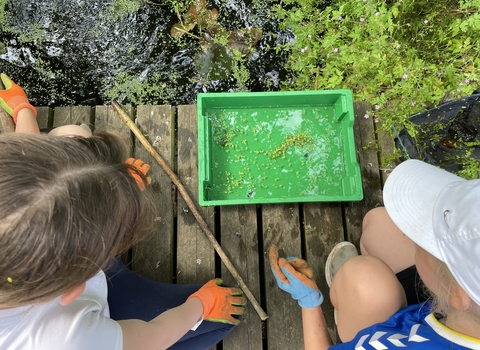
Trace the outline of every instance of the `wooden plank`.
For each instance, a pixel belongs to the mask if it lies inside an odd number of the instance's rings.
[[[36,107],[37,113],[37,123],[40,129],[50,128],[53,122],[53,111],[51,108],[47,107]]]
[[[36,107],[37,113],[37,122],[40,129],[48,127],[48,123],[49,119],[51,119],[53,111],[48,107]],[[15,125],[12,118],[2,109],[0,107],[0,133],[6,131],[11,132],[15,132]]]
[[[147,278],[168,283],[172,283],[174,267],[174,242],[173,238],[174,230],[174,214],[172,196],[172,183],[169,177],[161,167],[136,139],[134,157],[142,160],[150,165],[149,175],[151,179],[150,189],[152,193],[155,204],[158,209],[158,214],[153,231],[154,233],[145,240],[137,244],[132,250],[132,261],[131,266],[132,270]],[[174,149],[174,135],[175,129],[174,112],[171,106],[137,106],[136,123],[147,139],[169,166],[173,169]]]
[[[15,125],[11,116],[7,113],[1,108],[0,109],[0,133],[9,132],[14,132],[15,128]]]
[[[389,173],[398,165],[400,161],[395,155],[395,151],[394,136],[389,132],[385,128],[382,122],[379,122],[376,126],[376,130],[379,149],[380,169],[381,170],[382,186],[386,180]]]
[[[74,107],[55,107],[54,111],[54,115],[53,126],[56,127],[64,125],[75,124],[79,124],[83,123],[88,125],[93,129],[94,112],[92,107],[88,106],[76,106]]]
[[[220,208],[221,236],[221,243],[224,250],[256,299],[260,302],[259,253],[259,249],[257,231],[257,220],[256,207],[253,205],[245,205],[241,206],[226,206]],[[251,303],[248,303],[241,325],[235,328],[223,341],[223,350],[262,349],[262,322],[258,316]],[[221,272],[222,278],[226,284],[231,286],[236,285],[235,279],[222,263]]]
[[[374,128],[374,122],[371,118],[365,119],[364,116],[370,105],[365,102],[358,102],[354,104],[355,114],[354,133],[357,156],[361,171],[364,197],[363,201],[355,202],[348,202],[344,204],[347,239],[358,247],[361,234],[363,218],[368,211],[373,208],[382,205],[381,181]]]
[[[329,296],[329,288],[326,282],[325,275],[325,265],[328,255],[335,245],[335,244],[344,240],[344,231],[342,213],[342,207],[340,203],[305,203],[303,207],[305,239],[306,255],[306,259],[315,272],[315,280],[324,297],[324,301],[322,307],[327,322],[327,326],[332,339],[336,339],[336,331],[333,313],[333,308]]]
[[[116,133],[124,141],[127,146],[129,156],[133,155],[133,146],[132,137],[133,135],[128,127],[118,116],[111,106],[102,106],[95,106],[95,113],[93,121],[93,129],[96,131],[107,131]],[[131,250],[130,250],[121,255],[123,262],[128,265],[131,263]],[[131,118],[135,118],[135,109],[130,105],[122,106]]]
[[[52,116],[52,110],[48,107],[36,107],[37,113],[37,122],[40,128],[46,128],[50,125],[48,123]],[[0,108],[0,133],[6,131],[11,132],[15,132],[15,125],[11,116],[7,114],[4,110]]]
[[[213,248],[205,235],[197,223],[193,215],[189,210],[183,199],[179,195],[177,210],[177,274],[176,276],[178,283],[204,283],[215,277],[215,253]],[[178,106],[178,175],[182,183],[191,197],[194,203],[198,203],[198,164],[197,159],[198,155],[197,136],[197,114],[195,105],[189,105],[187,106]],[[215,232],[214,221],[214,207],[199,207],[199,211],[211,230]]]
[[[276,243],[279,248],[281,256],[287,257],[290,256],[302,257],[301,246],[301,237],[298,204],[278,204],[276,205],[266,205],[262,206],[262,222],[264,249],[265,254],[264,258],[265,282],[266,310],[269,316],[267,323],[268,349],[274,350],[283,349],[294,349],[299,350],[304,349],[303,342],[301,311],[297,301],[293,300],[289,294],[279,289],[276,282],[270,267],[268,256],[268,249],[272,243]]]
[[[101,105],[95,107],[94,125],[94,131],[106,131],[113,132],[120,136],[126,144],[130,150],[129,155],[133,155],[133,151],[132,134],[130,130],[126,124],[122,121],[116,113],[111,106],[105,106]],[[131,118],[135,118],[135,109],[130,105],[125,105],[127,106],[122,106],[123,108]]]

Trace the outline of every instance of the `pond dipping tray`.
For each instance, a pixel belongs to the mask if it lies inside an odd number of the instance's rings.
[[[348,90],[238,93],[202,93],[197,96],[198,125],[199,202],[201,206],[298,202],[354,201],[363,199],[360,170],[356,158],[353,130],[354,117],[352,93]]]

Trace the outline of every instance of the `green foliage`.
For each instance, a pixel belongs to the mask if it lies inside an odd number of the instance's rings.
[[[5,9],[5,7],[9,0],[0,0],[0,28],[3,30],[5,27],[8,20],[8,13]]]
[[[291,50],[291,55],[287,66],[294,76],[292,84],[284,84],[284,89],[304,90],[313,89],[352,89],[355,101],[369,101],[372,105],[372,111],[368,111],[369,116],[380,122],[390,133],[392,123],[403,124],[415,135],[414,126],[407,121],[410,115],[438,105],[448,92],[453,100],[473,92],[480,81],[479,67],[480,27],[480,0],[443,0],[429,1],[407,0],[332,0],[332,5],[322,9],[320,0],[281,0],[273,9],[286,28],[290,29],[296,36],[295,42],[276,47],[277,50]]]
[[[11,28],[11,32],[18,35],[18,39],[22,44],[35,43],[39,45],[43,45],[43,40],[45,36],[45,30],[40,23],[30,23],[27,30],[23,31],[19,31],[18,29]]]
[[[111,12],[113,18],[118,20],[126,16],[131,13],[136,11],[143,5],[144,1],[142,0],[114,0],[112,3],[110,12]]]
[[[238,88],[239,86],[239,91],[249,91],[247,86],[249,82],[250,78],[250,73],[246,66],[246,58],[242,57],[241,53],[235,49],[233,52],[234,60],[232,73],[237,82]]]
[[[160,6],[164,6],[172,8],[175,12],[180,19],[181,17],[181,13],[185,12],[190,6],[194,1],[198,1],[200,2],[201,0],[143,0],[146,4]]]
[[[168,81],[162,80],[162,77],[158,74],[154,74],[150,77],[142,81],[137,77],[124,72],[120,72],[116,77],[114,86],[106,92],[106,96],[111,99],[117,99],[120,101],[127,100],[134,105],[159,104],[169,104],[171,99],[174,97],[176,92],[175,87],[179,77],[174,74],[170,75]]]
[[[32,43],[42,42],[45,34],[45,30],[40,23],[30,23],[26,28],[22,28],[21,30],[11,26],[9,22],[12,15],[5,7],[9,2],[11,0],[0,0],[0,32],[10,33],[14,35],[18,38],[19,42],[23,44]]]

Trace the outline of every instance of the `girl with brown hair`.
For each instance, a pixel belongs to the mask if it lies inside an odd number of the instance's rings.
[[[108,133],[96,133],[90,137],[61,137],[15,133],[0,135],[0,297],[0,349],[77,349],[81,350],[136,349],[208,349],[222,339],[240,321],[232,315],[243,314],[245,301],[239,289],[222,287],[219,278],[204,285],[171,285],[144,279],[126,268],[117,257],[145,235],[153,225],[156,216],[147,190],[142,190],[136,181],[147,184],[145,174],[134,165],[125,163],[126,147],[118,137]],[[0,91],[0,105],[10,111],[16,120],[35,113],[21,89],[10,81],[9,89]]]

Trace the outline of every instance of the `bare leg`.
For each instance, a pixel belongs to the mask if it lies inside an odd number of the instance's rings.
[[[337,328],[339,336],[343,342],[351,341],[359,331],[376,323],[383,322],[406,305],[406,299],[404,291],[390,267],[378,258],[371,256],[357,256],[346,261],[344,265],[340,267],[333,280],[330,290],[330,299],[337,312]]]
[[[48,133],[48,135],[53,136],[70,136],[68,137],[78,136],[87,137],[87,138],[92,136],[92,132],[78,125],[65,125],[63,126],[57,127]]]
[[[17,117],[17,122],[15,132],[19,133],[32,134],[40,134],[40,132],[36,118],[32,110],[28,108],[23,108],[25,109],[20,110]],[[92,132],[80,126],[76,125],[64,125],[66,126],[61,126],[54,129],[48,135],[55,136],[75,136],[92,137]]]
[[[367,213],[363,221],[363,225],[362,234],[360,242],[361,255],[372,255],[382,260],[392,269],[395,274],[413,265],[414,265],[415,245],[393,222],[388,215],[384,207],[380,207],[372,210]]]

